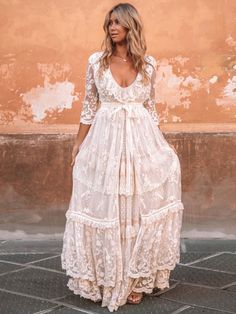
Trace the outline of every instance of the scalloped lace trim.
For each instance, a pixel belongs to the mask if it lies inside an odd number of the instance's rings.
[[[68,282],[68,288],[81,296],[96,301],[102,301],[102,306],[107,306],[110,312],[117,310],[119,306],[125,304],[128,296],[131,291],[151,293],[154,288],[164,289],[169,286],[169,279],[170,273],[179,261],[180,257],[180,234],[183,206],[182,202],[178,201],[165,206],[155,214],[143,215],[136,238],[121,237],[120,232],[122,225],[117,226],[115,221],[102,222],[95,219],[89,219],[73,213],[68,213],[68,219],[64,236],[63,249],[61,256],[62,268],[66,270],[66,274],[72,277]],[[133,246],[132,250],[128,253],[127,249]]]

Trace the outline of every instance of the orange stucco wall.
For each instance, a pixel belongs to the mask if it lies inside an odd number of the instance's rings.
[[[116,1],[106,0],[93,1],[67,0],[42,0],[38,1],[20,0],[1,0],[0,5],[0,31],[1,35],[0,56],[0,81],[1,87],[0,125],[21,126],[26,128],[30,125],[78,124],[84,92],[84,81],[86,62],[90,53],[100,49],[103,36],[102,26],[105,14]],[[140,12],[143,19],[148,47],[148,52],[156,57],[159,62],[157,92],[158,111],[162,122],[181,123],[231,123],[236,122],[236,0],[138,0],[132,2]]]

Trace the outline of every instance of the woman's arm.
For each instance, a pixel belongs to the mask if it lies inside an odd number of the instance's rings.
[[[86,77],[85,96],[83,101],[81,114],[80,117],[80,124],[79,128],[74,144],[72,151],[72,157],[71,166],[73,166],[75,161],[76,156],[79,151],[80,146],[84,140],[90,128],[96,113],[98,107],[99,97],[97,88],[95,83],[94,76],[94,71],[91,59],[92,59],[92,54],[89,58],[86,71]]]
[[[153,67],[153,68],[151,76],[151,84],[150,93],[148,99],[146,99],[143,105],[148,111],[156,125],[159,127],[159,117],[156,108],[156,102],[155,91],[156,75],[156,71],[157,63],[155,59],[155,58],[150,56]]]
[[[156,97],[155,92],[156,79],[157,63],[156,59],[153,57],[151,57],[151,61],[153,66],[153,69],[151,77],[151,86],[150,93],[149,97],[144,103],[145,108],[147,109],[153,120],[160,130],[160,125],[159,116],[156,109]],[[173,145],[168,143],[171,148],[177,153],[177,152],[174,146]]]
[[[71,166],[73,166],[74,165],[76,156],[79,151],[80,145],[81,145],[89,130],[91,125],[87,124],[80,123],[79,129],[76,137],[72,151],[72,155]]]

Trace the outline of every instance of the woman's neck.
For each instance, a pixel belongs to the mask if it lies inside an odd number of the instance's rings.
[[[122,56],[122,57],[126,57],[127,56],[128,48],[127,50],[127,45],[126,43],[118,44],[116,42],[116,46],[114,51],[115,55]]]

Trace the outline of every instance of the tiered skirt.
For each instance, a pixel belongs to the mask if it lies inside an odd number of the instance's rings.
[[[125,303],[131,291],[151,293],[154,287],[162,289],[169,287],[169,277],[180,257],[180,235],[182,222],[183,204],[181,200],[181,171],[179,158],[169,145],[145,108],[142,104],[124,104],[104,103],[98,110],[88,133],[83,142],[77,155],[73,169],[73,185],[71,199],[66,215],[66,221],[61,258],[62,267],[70,277],[67,286],[76,294],[94,301],[99,301],[112,312]]]

